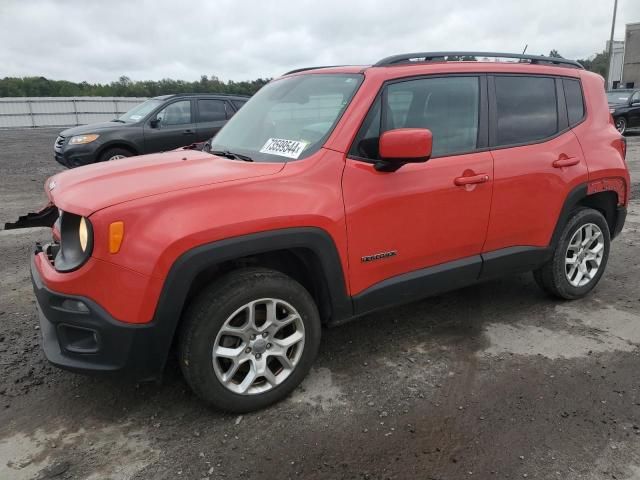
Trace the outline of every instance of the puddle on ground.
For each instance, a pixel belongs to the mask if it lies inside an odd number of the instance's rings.
[[[144,468],[158,459],[160,452],[151,447],[146,433],[141,431],[128,431],[127,424],[87,430],[81,429],[71,432],[60,429],[46,432],[41,428],[29,435],[20,432],[0,440],[0,479],[25,480],[36,478],[44,468],[61,468],[60,477],[65,479],[70,472],[73,478],[81,478],[87,480],[95,480],[108,478],[129,479]],[[85,470],[88,463],[94,466],[94,470],[81,475],[74,471],[74,461]]]
[[[591,352],[632,351],[640,344],[640,315],[634,314],[609,307],[587,311],[582,311],[571,305],[556,305],[555,313],[566,318],[569,327],[588,327],[588,331],[580,332],[578,328],[573,331],[521,324],[488,324],[484,331],[490,345],[483,353],[493,355],[508,353],[519,355],[539,355],[550,359],[583,357]]]
[[[342,390],[334,381],[331,371],[327,368],[317,368],[312,370],[300,386],[294,392],[288,400],[295,403],[302,403],[327,410],[337,406],[347,405]]]

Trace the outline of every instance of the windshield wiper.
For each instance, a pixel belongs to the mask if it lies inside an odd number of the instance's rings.
[[[110,121],[113,122],[126,123],[126,122],[120,119],[114,119]]]
[[[253,162],[252,158],[245,155],[240,154],[228,151],[229,150],[219,151],[214,150],[209,152],[210,154],[225,157],[225,158],[241,160],[249,162]]]

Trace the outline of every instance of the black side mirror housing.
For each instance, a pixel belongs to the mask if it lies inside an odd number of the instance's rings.
[[[160,124],[160,119],[157,118],[150,120],[150,124],[151,128],[158,128]]]

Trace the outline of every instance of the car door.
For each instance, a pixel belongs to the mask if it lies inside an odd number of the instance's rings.
[[[194,120],[192,99],[180,99],[167,104],[146,122],[144,128],[144,135],[145,153],[150,153],[169,150],[188,145],[195,142],[196,136],[196,124]]]
[[[224,100],[220,99],[201,98],[197,100],[197,141],[200,142],[210,139],[224,126],[228,118],[232,116],[234,112],[232,107]]]
[[[580,184],[587,181],[587,167],[579,142],[570,127],[582,121],[584,114],[583,98],[580,83],[577,79],[564,79],[542,76],[510,75],[498,75],[489,78],[490,118],[490,139],[491,151],[494,161],[494,191],[488,231],[484,252],[509,252],[511,247],[548,247],[563,205],[572,190]]]
[[[636,127],[640,125],[640,91],[635,91],[630,98],[630,105],[628,115],[628,127]]]
[[[486,79],[482,76],[449,76],[420,78],[390,83],[385,86],[364,121],[348,155],[343,178],[343,191],[346,217],[351,291],[355,298],[356,310],[363,311],[392,300],[375,294],[380,287],[392,284],[406,285],[397,301],[428,294],[430,290],[421,286],[421,278],[441,279],[440,286],[453,287],[460,282],[469,283],[477,278],[481,262],[479,255],[484,244],[490,209],[493,171],[491,153],[479,150],[486,146]],[[374,167],[378,154],[378,142],[381,131],[405,128],[429,128],[433,136],[433,156],[424,163],[409,163],[394,172],[379,172]]]

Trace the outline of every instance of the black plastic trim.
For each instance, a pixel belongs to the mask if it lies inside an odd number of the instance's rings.
[[[225,262],[253,255],[281,250],[302,249],[310,250],[320,262],[323,272],[315,272],[325,280],[331,306],[331,322],[339,322],[353,315],[353,306],[346,289],[345,278],[337,248],[330,235],[322,229],[315,227],[302,227],[269,231],[231,238],[199,246],[182,254],[174,263],[167,276],[157,305],[154,322],[171,331],[167,339],[167,350],[179,320],[192,283],[198,274],[211,267]]]
[[[38,308],[42,338],[42,345],[46,358],[57,367],[80,373],[114,373],[138,381],[159,379],[162,374],[173,332],[168,330],[165,325],[160,325],[154,322],[146,324],[129,324],[115,320],[110,314],[94,301],[86,297],[59,293],[45,287],[35,266],[35,255],[31,257],[31,277]],[[97,340],[95,348],[84,350],[73,347],[65,336],[64,329],[69,327],[94,332]],[[73,311],[60,307],[66,299],[81,301],[89,311]]]
[[[399,304],[403,304],[423,298],[452,290],[475,283],[481,271],[482,259],[480,255],[470,257],[422,269],[390,278],[371,286],[353,298],[355,314],[360,315],[379,309]]]
[[[621,232],[624,226],[627,214],[627,208],[624,206],[618,206],[616,210],[616,218],[615,222],[614,227],[611,233],[611,237],[612,239],[618,236]]]
[[[479,278],[482,280],[506,275],[526,272],[536,269],[541,266],[549,260],[553,254],[553,249],[548,247],[520,246],[515,246],[481,254],[483,260],[482,269]]]
[[[571,212],[580,201],[587,196],[587,190],[588,192],[587,184],[580,184],[573,189],[567,196],[563,206],[558,217],[554,231],[551,238],[549,246],[555,248],[559,240],[563,230],[570,217]]]

